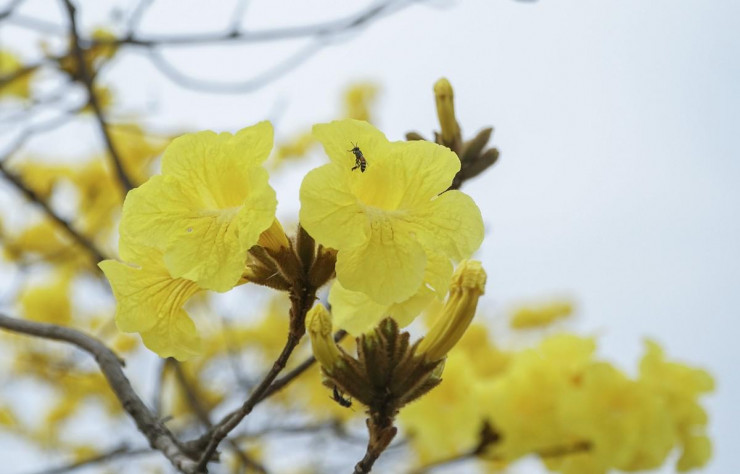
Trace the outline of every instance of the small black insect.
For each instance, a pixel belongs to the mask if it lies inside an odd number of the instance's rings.
[[[353,172],[356,168],[360,168],[361,172],[365,172],[367,166],[367,162],[362,152],[359,147],[355,144],[353,144],[353,148],[348,151],[354,154],[355,158],[355,165],[352,169]]]
[[[343,407],[347,408],[351,407],[352,403],[351,399],[344,398],[342,393],[340,393],[340,392],[336,386],[334,386],[333,391],[332,399],[337,402],[337,403]]]

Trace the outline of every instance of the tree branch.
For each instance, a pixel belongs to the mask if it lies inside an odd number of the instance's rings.
[[[93,457],[54,468],[44,469],[36,474],[61,474],[69,472],[96,464],[106,463],[121,458],[125,458],[139,456],[156,452],[149,448],[144,448],[132,449],[125,444]]]
[[[185,394],[187,400],[202,425],[209,429],[213,428],[209,413],[206,407],[201,403],[199,394],[196,389],[192,386],[185,373],[180,362],[174,359],[167,359],[168,363],[173,369],[176,377]],[[239,459],[243,466],[248,467],[258,473],[265,474],[267,469],[247,456],[239,447],[235,441],[227,439],[232,450]]]
[[[109,385],[125,410],[133,419],[139,430],[148,440],[151,447],[163,453],[175,468],[186,474],[195,474],[197,464],[185,451],[180,443],[174,436],[149,410],[135,391],[122,369],[122,362],[111,349],[95,338],[77,330],[51,324],[28,321],[10,317],[0,314],[0,328],[13,332],[37,337],[69,343],[83,350],[93,356],[107,380]]]
[[[80,41],[77,25],[75,7],[70,0],[62,0],[66,8],[70,24],[69,27],[69,33],[71,37],[73,50],[76,60],[78,68],[78,77],[87,90],[89,103],[92,108],[105,143],[108,149],[115,172],[124,190],[124,194],[134,187],[123,168],[121,158],[114,144],[104,117],[103,112],[94,89],[92,74],[88,71]]]
[[[34,191],[25,185],[21,179],[5,167],[4,162],[0,161],[0,173],[12,184],[30,201],[37,204],[45,213],[50,218],[59,225],[78,243],[88,251],[97,263],[107,258],[105,257],[92,241],[92,240],[76,231],[68,222],[55,213],[45,201]]]
[[[258,402],[260,402],[269,397],[283,388],[315,364],[316,360],[314,356],[312,355],[282,377],[274,381],[265,392]],[[343,329],[335,333],[334,338],[335,342],[339,342],[348,334]]]
[[[265,376],[260,384],[243,404],[240,408],[231,413],[226,416],[216,425],[200,439],[194,441],[195,446],[202,445],[203,441],[208,442],[198,463],[198,472],[203,472],[208,463],[214,455],[221,441],[248,415],[259,402],[270,385],[285,366],[289,357],[300,341],[300,337],[290,332],[286,343],[281,353],[274,363],[271,369]]]

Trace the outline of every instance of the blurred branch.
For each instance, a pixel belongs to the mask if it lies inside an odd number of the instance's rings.
[[[114,144],[104,117],[102,109],[95,92],[91,72],[88,70],[78,32],[75,7],[70,0],[62,0],[67,10],[69,22],[69,32],[72,42],[72,46],[77,63],[79,78],[87,90],[89,103],[92,108],[111,158],[112,164],[120,182],[124,189],[124,194],[134,187],[123,169],[121,158]]]
[[[208,411],[201,402],[199,395],[188,379],[179,361],[170,358],[166,361],[173,369],[176,379],[183,390],[189,405],[202,425],[209,429],[214,428]],[[250,468],[256,472],[264,474],[268,471],[261,465],[247,456],[239,447],[235,441],[227,438],[228,443],[235,454],[239,459],[243,466]]]
[[[213,93],[230,94],[252,92],[262,87],[293,70],[305,62],[322,49],[324,45],[321,41],[314,41],[287,58],[273,66],[268,70],[249,79],[239,82],[225,82],[213,81],[195,78],[182,72],[168,61],[157,48],[149,50],[149,57],[153,65],[165,76],[173,82],[185,88]]]
[[[191,442],[195,448],[206,445],[198,464],[198,471],[202,471],[213,457],[220,443],[253,409],[262,398],[264,394],[280,372],[285,366],[289,357],[300,341],[300,336],[289,332],[286,344],[270,370],[265,376],[262,381],[245,402],[236,410],[225,417],[202,437]]]
[[[25,0],[12,0],[5,9],[1,12],[0,13],[0,20],[2,20],[11,15],[12,15],[15,9],[20,6],[20,4]]]
[[[78,461],[62,466],[42,470],[37,472],[37,474],[62,474],[82,468],[89,467],[93,465],[106,463],[117,459],[133,457],[154,453],[151,448],[143,448],[133,449],[124,444],[118,447],[91,458]]]
[[[425,474],[430,470],[443,466],[447,466],[472,459],[477,457],[484,453],[487,448],[491,443],[482,443],[472,450],[447,457],[430,463],[413,471],[412,474]],[[536,451],[532,453],[542,458],[551,458],[584,452],[591,449],[591,444],[588,442],[582,442],[569,445],[557,446]],[[505,458],[493,455],[488,455],[482,458],[484,460],[506,462]]]
[[[149,441],[151,447],[163,453],[172,464],[183,473],[196,474],[196,464],[176,438],[149,410],[135,391],[122,369],[122,362],[115,353],[99,340],[82,332],[69,328],[50,324],[28,321],[10,317],[0,314],[0,327],[11,332],[70,343],[93,356],[113,391],[124,409],[134,420],[139,430]]]
[[[78,243],[88,251],[95,260],[96,263],[106,259],[106,258],[93,242],[92,240],[76,231],[69,222],[57,215],[45,201],[35,192],[24,184],[20,177],[16,176],[14,173],[7,169],[4,162],[0,160],[0,173],[30,201],[37,204],[45,213],[50,218],[59,225]]]
[[[384,14],[391,13],[419,0],[383,0],[357,13],[333,20],[306,25],[270,29],[259,31],[245,31],[234,27],[236,21],[226,31],[182,35],[152,36],[139,36],[136,32],[137,25],[132,20],[128,22],[129,32],[124,37],[110,40],[105,39],[79,38],[81,47],[88,47],[96,45],[126,45],[150,48],[161,46],[197,46],[222,43],[251,43],[277,41],[315,36],[322,36],[339,34],[365,25]],[[42,20],[21,15],[8,15],[8,21],[23,27],[39,30],[45,33],[64,36],[69,33],[63,26]],[[142,19],[144,7],[137,6],[141,13],[135,15],[136,23]]]

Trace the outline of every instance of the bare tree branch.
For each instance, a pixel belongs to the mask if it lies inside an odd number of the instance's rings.
[[[150,454],[156,452],[150,448],[141,448],[133,449],[125,444],[91,458],[78,461],[54,468],[45,469],[36,473],[39,474],[64,474],[82,468],[89,467],[96,464],[103,464],[118,459],[140,456]]]
[[[209,429],[213,428],[209,413],[206,407],[202,403],[199,395],[194,386],[192,386],[185,373],[180,362],[174,359],[167,359],[168,363],[173,369],[178,382],[183,390],[189,405],[193,410],[202,425]],[[234,440],[227,438],[228,443],[234,453],[239,459],[243,466],[250,468],[259,473],[266,474],[266,469],[261,465],[246,455],[240,448]]]
[[[283,388],[315,364],[316,360],[314,356],[312,355],[282,377],[274,381],[259,400],[259,402],[269,397]],[[335,333],[334,337],[335,343],[340,341],[348,334],[343,329]]]
[[[149,49],[148,55],[153,65],[165,76],[173,82],[185,88],[212,93],[227,94],[235,94],[255,91],[295,69],[313,56],[323,48],[324,43],[320,41],[313,41],[282,61],[274,65],[269,69],[253,77],[243,81],[212,81],[193,77],[184,73],[166,59],[158,48]]]
[[[12,15],[16,8],[20,6],[20,4],[25,0],[12,0],[5,9],[1,12],[0,13],[0,20],[2,20]]]
[[[71,224],[54,212],[48,204],[34,191],[25,185],[21,179],[12,172],[6,168],[5,163],[0,160],[0,173],[30,201],[38,205],[45,213],[50,218],[59,225],[78,243],[88,251],[95,260],[95,264],[107,258],[97,247],[92,240],[75,230]]]
[[[71,36],[73,50],[77,63],[79,78],[87,90],[89,102],[96,118],[102,135],[109,152],[114,169],[120,182],[124,189],[124,194],[134,187],[123,168],[121,158],[114,144],[104,117],[102,108],[95,93],[92,75],[87,68],[77,26],[76,13],[75,7],[70,0],[62,0],[67,10],[69,22],[69,32]]]
[[[199,439],[193,441],[196,446],[207,443],[202,455],[198,463],[198,470],[202,472],[213,457],[220,443],[253,409],[262,398],[265,392],[280,372],[285,366],[289,357],[300,341],[300,335],[289,332],[287,341],[281,353],[274,363],[271,369],[265,376],[262,381],[245,402],[238,409],[226,416],[205,435]]]
[[[152,414],[135,391],[122,369],[122,362],[113,351],[97,339],[80,331],[56,325],[23,320],[10,317],[0,314],[0,328],[13,332],[42,338],[70,343],[93,356],[107,380],[109,385],[125,410],[133,419],[139,430],[149,441],[151,447],[163,453],[175,468],[186,474],[196,474],[197,463],[185,452],[183,447],[170,431]]]

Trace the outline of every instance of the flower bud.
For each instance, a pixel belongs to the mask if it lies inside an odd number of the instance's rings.
[[[341,360],[341,354],[337,346],[333,336],[331,315],[323,305],[319,303],[312,308],[307,314],[306,319],[306,326],[312,345],[312,350],[316,359],[328,374],[331,374],[335,364]]]
[[[427,360],[432,361],[442,359],[461,338],[468,327],[475,313],[479,296],[483,294],[486,280],[486,274],[479,261],[466,260],[461,263],[453,274],[447,300],[440,316],[426,336],[419,344],[417,353],[425,356]]]
[[[446,78],[441,78],[435,83],[434,88],[438,118],[439,120],[443,142],[446,146],[451,147],[456,143],[460,141],[460,131],[458,123],[455,117],[454,106],[454,99],[453,90],[449,82]]]

